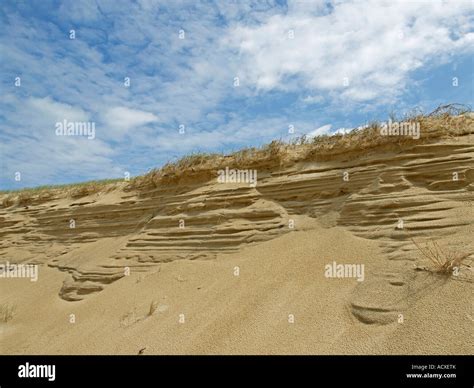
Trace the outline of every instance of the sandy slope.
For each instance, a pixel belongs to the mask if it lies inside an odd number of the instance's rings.
[[[388,354],[396,353],[473,354],[472,255],[455,279],[413,269],[425,265],[410,239],[425,240],[430,236],[451,249],[474,253],[474,139],[472,135],[432,144],[413,146],[406,149],[377,150],[359,155],[344,155],[322,163],[301,163],[260,172],[257,188],[246,185],[188,182],[139,193],[118,191],[79,199],[53,199],[24,207],[18,206],[0,210],[1,241],[0,261],[40,263],[40,277],[37,283],[24,279],[0,279],[0,305],[7,302],[17,307],[14,319],[0,325],[0,353],[87,353],[176,353],[233,353]],[[365,279],[361,283],[352,278],[330,279],[324,276],[325,265],[333,262],[365,264]],[[341,179],[344,172],[349,171],[349,182]],[[69,228],[70,219],[76,220],[76,229]],[[398,220],[404,220],[404,229],[397,229]],[[451,173],[457,172],[460,178],[453,182]],[[76,323],[69,323],[70,314],[75,314]],[[147,314],[154,301],[154,313]],[[127,266],[132,272],[125,276]]]

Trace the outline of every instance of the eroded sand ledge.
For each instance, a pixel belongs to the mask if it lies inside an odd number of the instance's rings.
[[[0,304],[7,302],[16,305],[15,318],[0,326],[0,353],[136,353],[145,347],[144,353],[245,353],[378,354],[396,353],[473,354],[472,270],[469,259],[459,278],[454,279],[412,269],[421,259],[411,240],[431,237],[448,247],[474,253],[474,134],[431,143],[338,156],[326,161],[298,162],[288,166],[258,170],[258,186],[187,180],[140,192],[118,190],[77,199],[59,198],[28,205],[0,209],[1,242],[0,261],[40,263],[39,282],[4,278],[0,283]],[[331,262],[365,264],[365,281],[324,278],[324,266]],[[69,314],[75,314],[76,323],[69,323]],[[342,180],[344,171],[349,173],[349,181]],[[460,179],[452,180],[452,173],[457,172]],[[69,227],[71,218],[75,220],[75,229]],[[401,218],[405,228],[396,228]],[[123,276],[129,267],[131,276]]]

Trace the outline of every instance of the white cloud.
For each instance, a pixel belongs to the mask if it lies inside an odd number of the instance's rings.
[[[348,128],[342,127],[340,128],[339,128],[332,133],[335,134],[343,134],[341,135],[347,134],[353,131],[355,129],[353,128]]]
[[[84,1],[82,2],[63,2],[60,7],[58,12],[61,16],[66,18],[69,17],[76,22],[95,20],[99,17],[100,13],[96,2],[88,1]]]
[[[330,124],[326,124],[310,132],[305,135],[309,138],[312,138],[323,135],[331,135],[342,134],[340,135],[348,134],[354,130],[360,130],[364,129],[368,127],[368,125],[365,125],[359,126],[355,128],[349,128],[341,127],[335,130],[331,131],[332,125]]]
[[[308,133],[307,136],[308,138],[312,138],[318,136],[330,134],[330,130],[332,126],[331,124],[326,124]]]
[[[107,126],[113,131],[122,134],[133,128],[140,127],[156,121],[158,120],[158,117],[152,113],[144,111],[129,108],[125,107],[114,107],[107,110],[104,115],[104,120]]]
[[[472,2],[423,2],[365,0],[357,1],[335,2],[332,11],[328,9],[323,13],[324,2],[292,2],[286,14],[272,15],[257,26],[236,25],[224,39],[224,43],[239,50],[242,62],[241,73],[256,90],[298,90],[310,88],[314,90],[332,94],[333,100],[365,101],[376,100],[380,103],[391,101],[404,91],[411,72],[429,63],[441,64],[450,55],[473,49],[474,33],[469,32],[472,27],[472,18],[465,16],[472,12]],[[316,12],[308,12],[311,6]]]
[[[41,118],[53,122],[65,120],[72,121],[85,121],[89,120],[89,114],[79,107],[75,107],[71,105],[55,101],[51,97],[39,98],[30,97],[27,101],[28,108],[34,111],[32,112],[28,112],[34,115],[35,118]]]
[[[323,97],[319,95],[308,95],[301,100],[306,104],[310,105],[322,103],[324,101],[324,97]]]

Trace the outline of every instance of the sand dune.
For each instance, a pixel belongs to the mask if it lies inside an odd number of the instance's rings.
[[[472,255],[465,260],[458,277],[434,274],[412,241],[426,242],[431,237],[446,249],[472,253],[474,249],[474,134],[470,133],[425,143],[373,148],[359,152],[336,153],[317,161],[304,160],[258,169],[258,183],[255,188],[246,183],[218,183],[215,176],[183,179],[153,188],[131,190],[124,186],[78,198],[59,196],[0,209],[0,261],[39,264],[39,280],[1,279],[0,303],[16,306],[14,318],[0,325],[0,352],[9,354],[174,353],[206,354],[231,353],[274,354],[285,353],[328,354],[473,354]],[[325,266],[334,262],[364,264],[365,279],[325,277]]]

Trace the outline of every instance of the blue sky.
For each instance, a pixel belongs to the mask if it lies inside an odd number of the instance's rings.
[[[109,178],[122,178],[126,171],[135,176],[194,151],[230,152],[245,146],[257,146],[275,139],[287,139],[304,134],[332,133],[340,129],[360,126],[373,119],[386,120],[391,112],[402,113],[418,107],[428,112],[445,103],[473,104],[474,13],[471,1],[336,1],[310,0],[288,1],[225,1],[79,0],[52,1],[46,0],[16,1],[3,0],[0,5],[0,189],[10,189]],[[95,138],[56,135],[55,124],[62,121],[95,123]],[[21,181],[14,180],[16,172],[21,172]],[[130,86],[123,85],[126,77],[130,77]],[[287,133],[290,125],[294,127],[294,134]],[[72,29],[76,39],[70,39]]]

